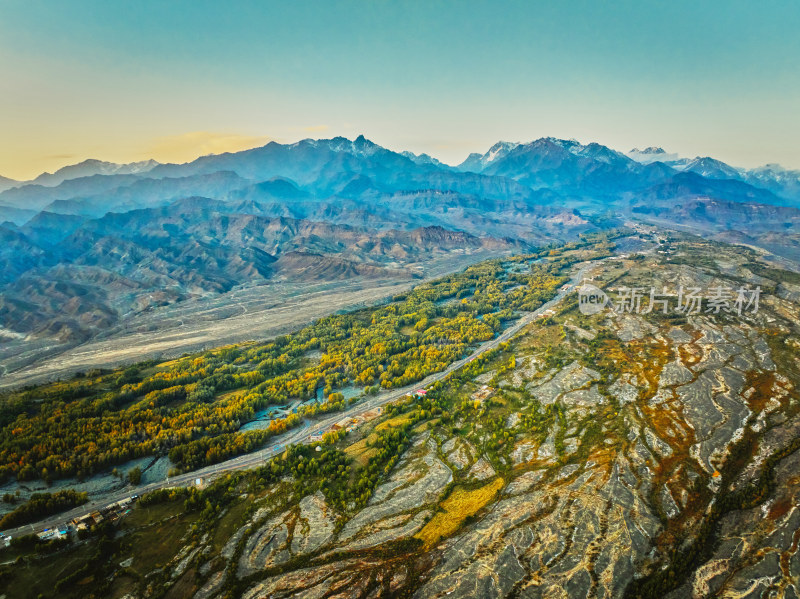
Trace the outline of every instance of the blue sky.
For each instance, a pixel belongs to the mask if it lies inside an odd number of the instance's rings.
[[[309,137],[362,134],[390,148],[427,152],[449,162],[459,162],[471,151],[484,151],[496,140],[524,141],[549,135],[604,143],[621,150],[653,144],[687,155],[712,155],[736,165],[753,166],[771,161],[800,168],[800,2],[680,2],[582,2],[385,1],[341,2],[135,2],[0,0],[0,174],[23,178],[89,157],[120,161],[154,159],[186,161],[200,154]]]

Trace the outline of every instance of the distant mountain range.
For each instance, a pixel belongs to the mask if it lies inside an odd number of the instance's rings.
[[[733,179],[769,191],[776,197],[761,195],[763,201],[800,207],[800,170],[790,170],[774,164],[751,169],[737,168],[710,157],[682,158],[659,147],[650,147],[640,150],[635,148],[626,155],[596,143],[583,145],[574,140],[562,140],[554,138],[543,138],[527,144],[499,142],[482,155],[473,153],[459,166],[458,170],[509,176],[517,180],[528,181],[531,186],[569,189],[573,192],[599,191],[624,188],[626,183],[647,183],[668,174],[691,172],[713,180]],[[608,178],[604,185],[602,177]],[[647,168],[637,168],[636,164]]]
[[[753,169],[737,168],[710,157],[682,158],[659,147],[632,150],[625,154],[596,143],[584,145],[574,140],[544,138],[528,143],[497,142],[484,154],[471,154],[461,165],[449,166],[426,154],[395,153],[360,136],[352,141],[341,137],[328,140],[308,140],[286,145],[273,142],[263,147],[241,152],[207,156],[185,164],[160,164],[153,160],[124,164],[89,159],[24,182],[0,177],[0,207],[36,210],[46,208],[62,214],[79,211],[78,204],[90,204],[85,210],[94,214],[116,208],[137,207],[194,194],[214,197],[277,177],[285,179],[318,197],[343,193],[350,196],[370,189],[385,192],[431,182],[425,179],[435,173],[440,179],[435,185],[456,191],[485,192],[490,183],[484,180],[465,180],[461,175],[469,173],[510,178],[534,189],[546,188],[576,195],[641,188],[680,172],[693,172],[711,180],[734,179],[771,192],[778,198],[763,197],[777,203],[800,206],[800,170],[791,170],[772,164]],[[525,190],[515,189],[516,193],[525,195]]]
[[[48,186],[55,186],[67,180],[96,175],[136,174],[150,171],[160,163],[153,160],[149,160],[125,164],[120,164],[93,159],[89,159],[80,163],[62,168],[52,173],[44,173],[35,178],[31,183]]]
[[[0,192],[4,191],[13,187],[23,184],[19,181],[5,177],[0,176]]]
[[[160,164],[150,161],[121,165],[91,159],[23,183],[0,178],[0,214],[0,332],[68,339],[85,337],[132,313],[188,297],[224,293],[235,286],[271,280],[338,280],[351,277],[403,278],[411,276],[409,268],[453,251],[512,252],[567,239],[632,218],[687,227],[713,235],[747,234],[748,243],[779,229],[791,240],[800,224],[800,173],[771,166],[749,170],[737,169],[712,158],[685,159],[653,147],[624,154],[600,144],[545,138],[526,143],[497,142],[484,154],[471,154],[461,165],[448,166],[427,155],[393,152],[359,136],[267,145],[247,151],[206,156],[185,164]]]
[[[800,169],[796,170],[786,169],[776,164],[769,164],[752,169],[737,168],[710,157],[681,158],[676,154],[669,154],[659,147],[651,147],[643,150],[633,149],[627,155],[631,158],[643,164],[651,164],[655,162],[660,162],[669,166],[678,171],[695,173],[711,179],[732,179],[742,181],[754,186],[769,190],[791,205],[800,206]]]

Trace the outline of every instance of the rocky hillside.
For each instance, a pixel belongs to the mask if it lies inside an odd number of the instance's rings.
[[[431,387],[425,397],[409,398],[389,406],[381,416],[315,445],[291,449],[255,472],[222,477],[205,490],[164,492],[147,498],[110,538],[116,553],[104,571],[113,581],[106,591],[117,597],[397,597],[670,597],[794,597],[799,593],[800,443],[800,360],[800,276],[766,265],[754,251],[641,228],[636,235],[617,240],[619,254],[603,258],[578,248],[562,254],[610,299],[600,310],[583,310],[575,292],[510,340]],[[167,533],[155,557],[142,549]],[[508,273],[528,268],[525,261],[507,262]]]
[[[369,228],[259,213],[245,212],[246,207],[203,198],[187,198],[165,206],[108,214],[98,219],[41,212],[23,227],[0,226],[0,235],[6,242],[0,258],[4,266],[0,281],[0,326],[18,335],[71,341],[85,339],[134,314],[189,298],[225,293],[237,286],[279,282],[351,281],[360,279],[407,280],[418,276],[426,263],[452,254],[517,252],[529,246],[517,240],[476,235],[432,225],[409,229]]]
[[[616,287],[761,286],[766,293],[756,315],[673,315],[604,312],[587,318],[569,302],[553,317],[531,327],[493,361],[437,391],[448,411],[437,417],[415,416],[410,448],[360,512],[343,518],[319,493],[277,506],[273,500],[253,500],[260,507],[231,538],[219,558],[197,562],[209,572],[196,597],[208,597],[232,587],[249,597],[318,596],[511,597],[791,597],[800,571],[798,547],[798,417],[797,304],[789,299],[793,285],[755,274],[742,259],[702,244],[675,244],[666,249],[674,258],[650,257],[642,261],[607,261],[595,267],[593,280]],[[346,451],[357,457],[370,453],[368,432]],[[399,425],[422,408],[408,405],[406,415],[378,426]]]

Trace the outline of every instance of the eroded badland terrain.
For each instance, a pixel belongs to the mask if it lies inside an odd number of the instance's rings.
[[[638,233],[616,239],[617,251],[599,252],[591,246],[555,250],[542,260],[566,259],[563,279],[583,268],[588,282],[606,291],[614,304],[627,287],[645,289],[639,307],[624,303],[585,315],[579,308],[579,293],[571,293],[505,343],[483,353],[422,393],[386,405],[379,417],[327,434],[322,441],[288,448],[256,470],[221,475],[196,489],[155,491],[112,525],[96,525],[92,534],[50,553],[11,546],[1,580],[7,596],[256,598],[279,597],[516,597],[567,598],[664,597],[794,598],[800,596],[800,331],[800,276],[766,265],[755,251],[643,227]],[[676,310],[679,288],[729,289],[733,295],[717,312],[707,300],[698,312]],[[736,305],[736,290],[761,288],[757,305]],[[520,258],[503,263],[506,273],[530,269],[532,260]],[[649,310],[651,289],[666,290],[671,298]],[[453,301],[478,301],[483,283]],[[444,303],[430,304],[430,317]]]

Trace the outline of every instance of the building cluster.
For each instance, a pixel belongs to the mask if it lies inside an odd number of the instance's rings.
[[[59,527],[46,529],[36,535],[40,541],[47,541],[56,540],[68,537],[70,532],[69,528],[65,526]]]
[[[130,511],[131,504],[138,499],[138,495],[133,495],[82,516],[74,518],[68,522],[48,528],[35,534],[39,540],[45,542],[67,538],[71,533],[86,530],[104,521],[115,522]],[[8,547],[11,543],[12,537],[0,532],[0,546]]]
[[[130,506],[139,496],[132,496],[110,504],[91,513],[74,519],[68,524],[78,531],[87,529],[105,520],[114,522],[130,511]]]
[[[325,434],[331,432],[338,432],[343,430],[349,432],[353,430],[359,426],[380,416],[382,412],[381,407],[377,407],[358,415],[344,418],[330,426],[327,430],[318,431],[311,435],[310,439],[312,443],[320,442]]]

